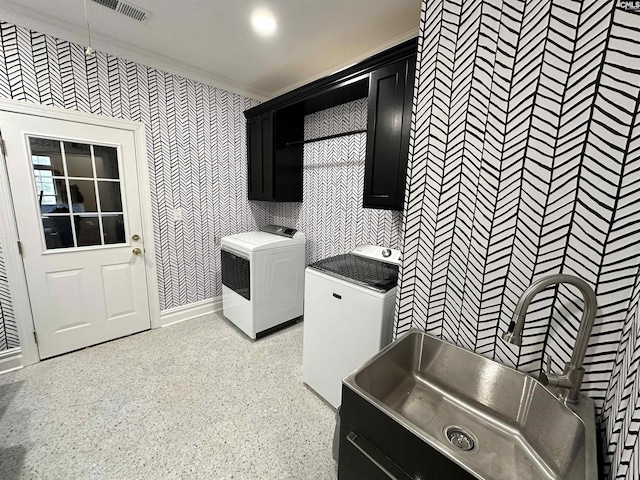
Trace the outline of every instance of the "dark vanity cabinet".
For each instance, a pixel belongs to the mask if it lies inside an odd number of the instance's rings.
[[[371,57],[357,64],[258,105],[244,112],[247,122],[247,148],[249,183],[249,200],[292,202],[302,202],[303,144],[332,137],[323,137],[319,139],[304,139],[304,116],[312,113],[355,100],[368,97],[367,151],[366,155],[363,203],[363,207],[400,210],[403,204],[409,140],[417,39],[413,39]],[[360,130],[332,135],[336,136],[362,132]]]
[[[413,88],[415,68],[415,55],[408,58],[371,72],[369,84],[367,141],[363,203],[363,207],[397,210],[401,210],[403,205],[409,146]]]
[[[342,401],[340,412],[340,430],[338,464],[338,480],[387,480],[391,479],[404,480],[473,480],[477,478],[456,464],[404,427],[347,387],[343,386]]]

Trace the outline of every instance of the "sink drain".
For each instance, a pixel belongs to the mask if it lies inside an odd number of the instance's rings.
[[[476,441],[472,435],[461,428],[456,426],[452,426],[445,429],[445,434],[449,442],[455,447],[461,450],[466,451],[470,451],[474,449],[476,444]]]

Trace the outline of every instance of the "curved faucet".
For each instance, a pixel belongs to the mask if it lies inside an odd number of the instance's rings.
[[[552,274],[540,278],[531,284],[521,296],[516,306],[509,328],[503,335],[504,340],[519,346],[522,342],[522,333],[526,312],[532,300],[537,294],[550,286],[565,283],[576,286],[582,294],[584,302],[584,308],[572,355],[562,374],[541,373],[539,380],[544,385],[553,386],[568,390],[568,395],[566,399],[569,403],[578,403],[580,390],[584,374],[583,363],[592,329],[595,320],[597,308],[597,300],[593,289],[583,280],[575,276],[560,274]],[[558,396],[564,401],[564,392],[561,390]]]

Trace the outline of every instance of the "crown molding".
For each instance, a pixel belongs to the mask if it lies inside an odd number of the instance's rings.
[[[419,28],[417,27],[397,36],[386,42],[370,50],[347,62],[336,65],[312,77],[299,82],[294,83],[278,91],[269,98],[274,98],[300,87],[317,80],[333,74],[357,64],[370,57],[418,36],[419,32]]]
[[[177,75],[234,93],[261,101],[271,98],[273,94],[241,84],[230,79],[166,56],[162,55],[103,34],[92,32],[92,46],[99,51]],[[59,19],[55,19],[29,8],[11,2],[5,1],[0,7],[0,19],[4,21],[81,45],[86,43],[86,30],[82,27]]]

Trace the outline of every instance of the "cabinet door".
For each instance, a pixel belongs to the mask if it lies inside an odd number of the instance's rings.
[[[415,63],[415,57],[411,57],[375,71],[370,74],[368,113],[368,129],[365,171],[364,207],[400,210],[403,205],[410,132],[411,112]]]
[[[259,118],[257,116],[247,120],[247,150],[248,172],[248,196],[249,200],[259,200],[262,194],[262,180],[263,176],[262,161],[262,139]]]
[[[273,118],[272,113],[259,115],[262,141],[262,168],[263,174],[261,182],[262,188],[262,200],[272,200],[274,193],[274,154],[273,131]]]
[[[249,200],[271,200],[273,195],[273,126],[271,113],[270,113],[251,118],[247,120],[247,136],[248,184],[248,196]]]

